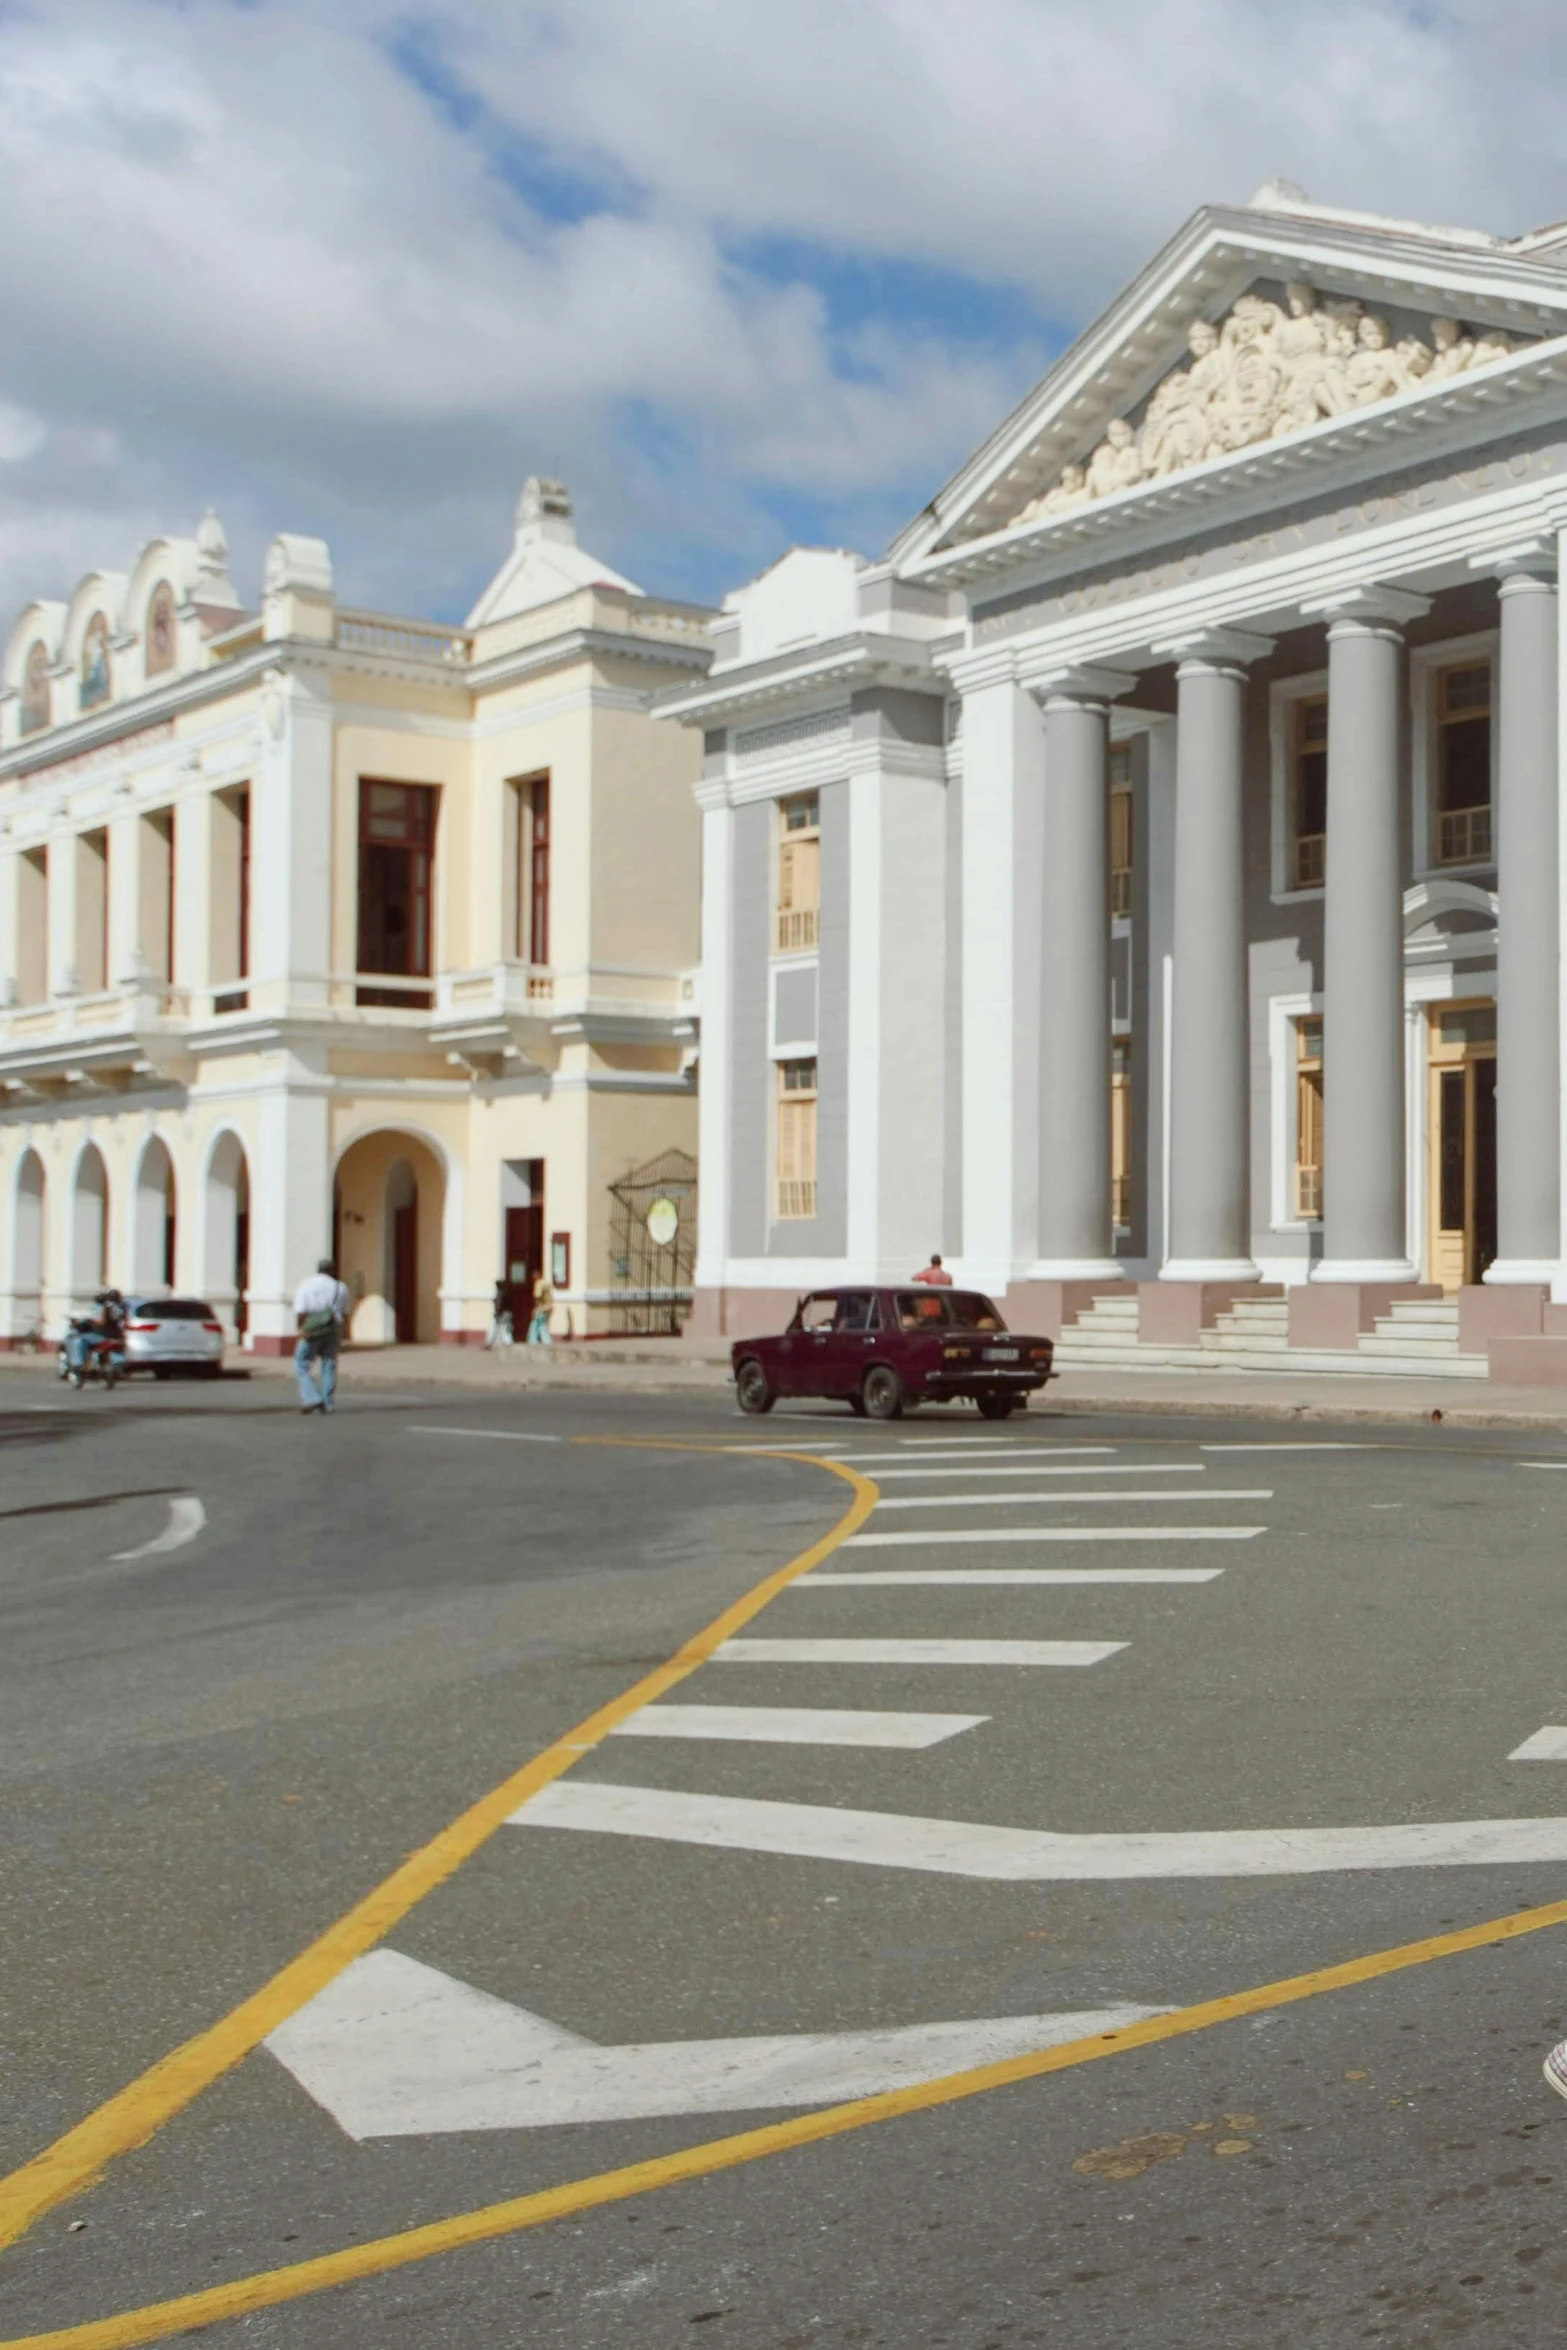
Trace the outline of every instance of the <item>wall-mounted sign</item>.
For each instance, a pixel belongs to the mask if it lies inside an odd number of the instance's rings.
[[[661,1195],[653,1201],[647,1213],[646,1224],[649,1235],[656,1246],[667,1247],[672,1244],[679,1230],[680,1218],[675,1202],[667,1196]]]

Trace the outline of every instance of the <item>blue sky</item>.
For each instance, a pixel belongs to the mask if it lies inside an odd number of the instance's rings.
[[[584,541],[646,586],[715,600],[800,538],[878,551],[1198,202],[1239,200],[1274,173],[1301,181],[1320,201],[1512,232],[1567,211],[1567,18],[1539,0],[1405,7],[1372,0],[1120,0],[1113,11],[1037,0],[670,0],[457,0],[416,10],[375,0],[72,0],[15,0],[0,12],[0,161],[10,214],[0,269],[0,600],[64,593],[90,564],[123,567],[154,530],[189,529],[209,498],[225,517],[241,592],[254,598],[266,541],[280,528],[326,537],[345,601],[459,616],[506,552],[516,491],[528,471],[558,471],[572,487]]]

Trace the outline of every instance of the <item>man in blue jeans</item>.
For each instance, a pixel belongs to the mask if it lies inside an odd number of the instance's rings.
[[[351,1308],[347,1287],[338,1280],[331,1259],[320,1260],[316,1273],[301,1283],[293,1300],[298,1334],[294,1363],[302,1413],[331,1413],[334,1409],[339,1342]]]

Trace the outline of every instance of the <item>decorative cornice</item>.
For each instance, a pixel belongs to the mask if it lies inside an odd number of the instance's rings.
[[[900,638],[874,631],[862,631],[710,676],[704,685],[679,695],[660,697],[657,715],[707,727],[730,723],[746,712],[829,690],[860,690],[879,685],[931,691],[941,690],[929,641]]]

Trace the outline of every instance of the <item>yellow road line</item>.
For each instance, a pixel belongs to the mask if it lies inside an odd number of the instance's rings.
[[[803,1453],[779,1455],[830,1471],[853,1488],[851,1505],[828,1534],[754,1587],[680,1648],[670,1659],[560,1738],[454,1820],[228,2015],[169,2053],[21,2168],[0,2181],[0,2249],[14,2242],[45,2213],[92,2183],[110,2161],[142,2144],[394,1927],[409,1911],[473,1855],[524,1801],[561,1776],[620,1723],[682,1681],[791,1582],[820,1563],[867,1519],[879,1495],[874,1483],[848,1467]]]
[[[1461,1953],[1502,1943],[1567,1921],[1566,1900],[1209,2001],[1097,2036],[828,2108],[498,2204],[164,2302],[58,2331],[0,2342],[0,2350],[127,2350],[367,2278],[629,2198],[1074,2067],[1184,2036]]]

